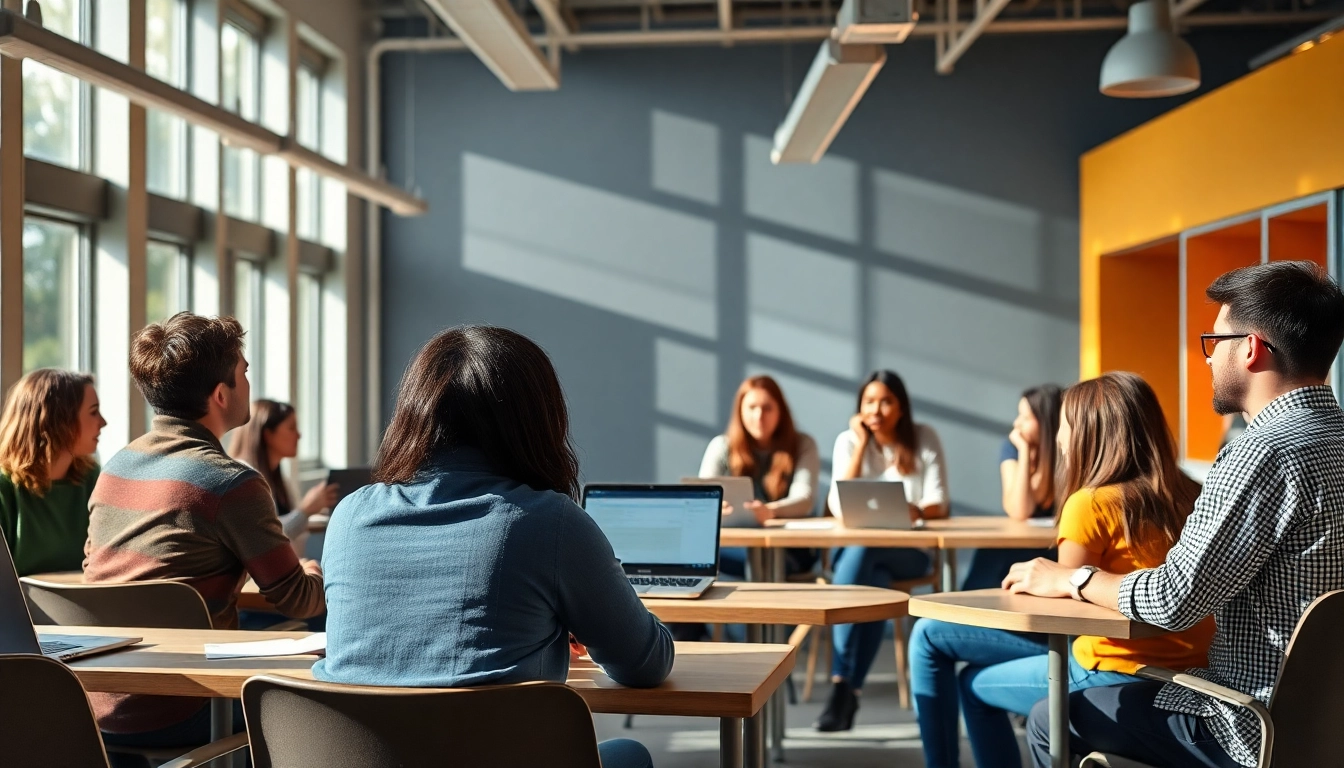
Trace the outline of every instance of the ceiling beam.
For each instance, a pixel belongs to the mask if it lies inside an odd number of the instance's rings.
[[[1182,17],[1191,12],[1203,4],[1206,0],[1180,0],[1171,4],[1171,16],[1173,19]]]
[[[733,25],[732,6],[732,0],[718,0],[718,17],[720,29],[726,32],[732,29]]]
[[[1008,4],[1009,0],[988,0],[979,9],[975,17],[960,34],[952,32],[953,37],[950,46],[937,60],[936,71],[940,74],[951,74],[955,64]]]
[[[544,20],[548,28],[558,34],[563,35],[571,34],[575,30],[571,29],[567,20],[561,11],[559,0],[532,0],[532,4]]]

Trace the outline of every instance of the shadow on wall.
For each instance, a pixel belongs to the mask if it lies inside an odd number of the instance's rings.
[[[770,373],[781,382],[801,429],[816,437],[827,465],[832,442],[854,409],[856,383],[873,367],[893,368],[906,378],[918,417],[940,431],[947,454],[954,504],[961,513],[998,510],[997,456],[1022,387],[1039,382],[1073,380],[1078,340],[1077,303],[1049,290],[1051,268],[1077,260],[1077,223],[1004,201],[831,155],[814,166],[771,166],[767,137],[723,137],[717,125],[661,110],[651,111],[649,181],[656,205],[475,153],[462,154],[462,266],[473,272],[652,326],[654,476],[604,479],[673,481],[696,470],[707,440],[721,431],[732,394],[725,383],[753,373]],[[744,220],[741,281],[724,282],[722,220]],[[740,205],[727,203],[723,168],[742,168]],[[721,316],[728,311],[745,311],[743,337],[723,338]],[[742,370],[727,371],[720,355],[731,349]],[[721,163],[720,149],[740,150],[742,156]]]

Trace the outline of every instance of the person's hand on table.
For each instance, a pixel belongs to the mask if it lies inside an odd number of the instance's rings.
[[[580,643],[571,635],[569,641],[571,660],[576,660],[588,654],[587,653],[586,647]]]
[[[303,559],[300,562],[301,566],[306,573],[318,576],[323,576],[323,573],[320,564],[317,560]]]
[[[734,510],[734,506],[725,501],[721,503],[721,512],[722,516],[726,517],[732,514]]]
[[[1056,562],[1045,558],[1037,558],[1030,561],[1018,563],[1011,566],[1009,573],[1002,583],[1002,587],[1015,594],[1028,594],[1036,596],[1053,598],[1072,597],[1070,577],[1077,569],[1063,566]]]
[[[312,487],[304,496],[299,506],[300,511],[307,516],[311,516],[323,510],[330,510],[336,503],[339,491],[339,485],[334,483],[321,483]]]
[[[755,500],[744,503],[744,509],[752,513],[760,525],[764,525],[767,521],[775,519],[776,516],[774,510],[765,503]]]

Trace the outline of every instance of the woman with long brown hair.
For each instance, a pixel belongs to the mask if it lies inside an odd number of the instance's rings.
[[[931,426],[916,422],[906,386],[900,376],[886,369],[873,372],[860,387],[856,411],[848,428],[836,438],[832,465],[833,481],[856,479],[899,482],[903,485],[912,521],[945,517],[948,513],[947,475],[940,438]],[[833,627],[832,691],[816,726],[820,731],[840,731],[852,728],[863,684],[880,647],[885,621]],[[850,546],[836,552],[832,579],[835,584],[889,587],[893,581],[916,578],[929,572],[932,560],[923,550],[910,548],[874,548]],[[836,482],[832,482],[828,506],[837,517],[843,519]]]
[[[1109,373],[1071,387],[1065,392],[1058,438],[1064,467],[1059,497],[1067,499],[1058,515],[1058,559],[1069,568],[1099,567],[1111,573],[1127,573],[1163,563],[1168,549],[1176,542],[1199,493],[1199,485],[1180,471],[1175,445],[1156,395],[1143,379],[1132,373]],[[1033,705],[1047,695],[1047,645],[1044,637],[922,619],[911,636],[911,684],[927,765],[931,768],[950,768],[959,765],[957,715],[963,715],[977,766],[981,768],[1020,768],[1019,750],[1007,713],[1029,714]],[[1189,630],[1141,640],[1116,640],[1087,636],[1075,638],[1069,664],[1071,690],[1133,682],[1139,666],[1150,665],[1181,669],[1204,666],[1214,627],[1210,619]]]
[[[92,376],[50,368],[34,370],[19,380],[10,391],[0,418],[0,526],[20,576],[41,572],[79,570],[82,564],[89,523],[88,501],[100,472],[94,457],[105,421],[102,417]]]
[[[228,451],[233,457],[247,463],[259,472],[268,484],[285,532],[302,555],[302,544],[306,536],[308,518],[334,505],[339,489],[335,484],[321,483],[309,488],[297,505],[293,504],[291,489],[281,469],[282,460],[295,458],[298,454],[298,443],[302,436],[298,429],[297,414],[290,404],[268,399],[258,399],[252,403],[250,420],[245,425],[234,430]]]
[[[674,648],[670,632],[641,604],[600,527],[577,505],[580,466],[570,441],[568,412],[560,383],[545,351],[513,330],[484,326],[463,326],[440,332],[418,352],[403,376],[397,402],[374,467],[375,484],[353,492],[340,502],[328,530],[323,559],[328,613],[326,658],[314,665],[314,677],[332,682],[417,687],[456,687],[567,679],[572,635],[615,682],[636,688],[660,685],[671,670]],[[598,745],[604,768],[646,768],[652,764],[646,748],[626,739]]]
[[[777,382],[769,376],[759,375],[745,379],[737,391],[725,433],[712,439],[702,459],[699,475],[704,478],[732,476],[752,478],[755,498],[747,507],[761,525],[770,519],[807,517],[814,511],[820,466],[818,447],[813,437],[797,431],[789,406]],[[743,548],[725,548],[720,551],[720,571],[730,575],[744,576],[746,552]],[[802,572],[814,566],[815,554],[808,549],[788,549],[786,553],[786,572]]]

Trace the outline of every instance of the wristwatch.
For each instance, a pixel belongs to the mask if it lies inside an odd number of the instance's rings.
[[[1093,575],[1100,570],[1098,567],[1089,565],[1077,569],[1070,577],[1069,582],[1071,589],[1072,597],[1081,602],[1088,602],[1081,592],[1081,591],[1089,582]]]

